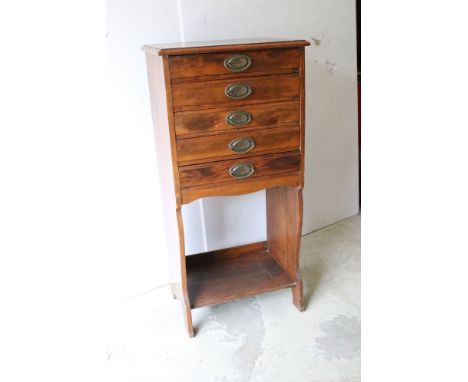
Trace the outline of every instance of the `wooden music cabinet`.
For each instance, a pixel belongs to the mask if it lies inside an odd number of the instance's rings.
[[[182,304],[188,336],[194,336],[191,309],[213,304],[218,304],[283,288],[292,288],[293,303],[300,311],[304,310],[299,258],[302,222],[302,190],[304,182],[304,144],[305,122],[304,49],[309,43],[303,40],[241,40],[143,46],[146,56],[160,180],[162,189],[165,225],[170,260],[172,293]],[[254,192],[262,189],[266,190],[267,241],[186,256],[185,252],[183,222],[181,206],[202,197],[236,195]]]

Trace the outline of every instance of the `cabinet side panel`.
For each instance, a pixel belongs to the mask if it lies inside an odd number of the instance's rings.
[[[300,246],[303,217],[303,201],[302,190],[304,183],[305,128],[305,62],[304,47],[300,48],[301,54],[299,72],[301,82],[300,87],[300,150],[301,154],[300,167],[300,182],[298,187],[281,187],[271,188],[266,190],[267,234],[267,247],[271,254],[287,273],[300,284],[301,278],[299,267]],[[302,299],[302,293],[299,286],[298,296]]]
[[[163,58],[155,55],[146,54],[153,124],[156,147],[162,202],[169,260],[170,270],[170,277],[171,283],[182,284],[182,278],[181,253],[184,254],[183,232],[182,221],[178,217],[180,211],[180,207],[177,201],[177,193],[175,181],[179,174],[174,174],[171,140],[166,97],[166,90],[164,76]]]
[[[290,276],[294,280],[300,279],[299,268],[299,258],[301,237],[302,219],[302,189],[298,187],[275,187],[266,190],[267,237],[267,248],[270,253],[281,266]]]
[[[301,159],[301,189],[304,185],[304,175],[305,169],[304,171],[305,159],[305,114],[306,110],[305,105],[305,96],[306,98],[305,91],[305,47],[300,48],[301,52],[300,65],[299,71],[301,79],[300,92],[300,131],[301,137],[300,135]]]

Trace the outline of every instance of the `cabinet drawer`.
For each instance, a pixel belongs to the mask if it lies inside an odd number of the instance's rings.
[[[198,162],[219,159],[225,159],[231,157],[245,157],[259,154],[299,150],[300,140],[299,126],[295,127],[277,128],[272,129],[239,133],[222,134],[205,137],[182,139],[177,140],[177,153],[179,164]]]
[[[281,154],[265,155],[249,158],[236,159],[189,166],[179,167],[180,184],[182,188],[188,188],[206,185],[210,186],[214,183],[227,182],[233,186],[238,183],[250,181],[264,177],[271,177],[283,174],[291,174],[300,171],[301,157],[300,152],[296,152],[288,154]],[[246,167],[233,174],[236,165],[245,165]],[[251,174],[245,169],[251,165]]]
[[[294,75],[277,75],[247,78],[242,79],[218,80],[190,83],[181,83],[172,85],[172,101],[175,112],[185,109],[207,108],[220,106],[239,105],[262,102],[269,102],[287,100],[298,99],[300,94],[300,76]]]
[[[171,79],[175,80],[183,78],[194,78],[208,76],[239,74],[257,74],[287,72],[298,71],[300,63],[300,50],[296,48],[290,49],[278,49],[242,52],[234,52],[212,53],[191,55],[171,56],[169,59],[169,64]]]
[[[298,124],[300,119],[300,106],[299,101],[294,101],[290,102],[285,102],[269,104],[249,105],[233,108],[232,107],[207,110],[176,113],[174,119],[175,129],[177,137],[224,131],[222,130],[236,129],[240,131],[251,128],[272,126],[288,124]]]

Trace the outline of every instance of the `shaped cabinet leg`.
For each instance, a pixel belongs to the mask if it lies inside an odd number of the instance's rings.
[[[190,303],[188,297],[184,293],[181,284],[172,283],[171,286],[171,292],[174,298],[180,301],[185,325],[187,333],[189,337],[193,337],[194,333],[192,321],[191,308]]]
[[[184,320],[186,328],[187,334],[190,338],[194,337],[194,333],[192,319],[191,308],[189,303],[187,298],[187,300],[182,302],[183,313],[184,315]]]
[[[300,273],[300,271],[296,278],[296,286],[292,287],[293,301],[293,303],[297,309],[301,312],[305,310],[305,308],[303,300],[303,285]]]
[[[267,232],[267,248],[270,253],[278,263],[297,285],[292,288],[293,294],[293,302],[299,311],[304,311],[301,273],[299,270],[299,259],[303,211],[302,188],[294,187],[277,187],[266,190]]]

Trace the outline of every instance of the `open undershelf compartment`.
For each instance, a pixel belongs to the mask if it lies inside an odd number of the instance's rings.
[[[295,283],[276,261],[266,249],[266,241],[251,244],[192,255],[186,257],[188,291],[191,307],[194,308],[236,300],[241,298],[296,285]]]

